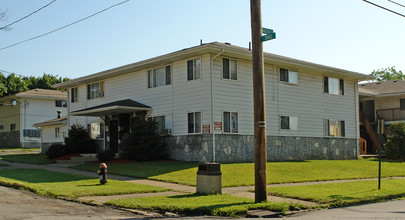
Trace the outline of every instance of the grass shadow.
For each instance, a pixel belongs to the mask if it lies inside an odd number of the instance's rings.
[[[4,170],[0,170],[0,177],[2,177],[16,180],[31,183],[46,183],[65,182],[95,179],[93,178],[78,175],[63,173],[56,172],[43,170],[33,169],[6,169]]]

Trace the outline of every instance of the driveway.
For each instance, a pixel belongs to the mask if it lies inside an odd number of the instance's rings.
[[[362,205],[324,210],[316,211],[312,211],[298,214],[286,217],[286,219],[323,219],[321,220],[329,219],[327,220],[334,219],[405,219],[405,200],[395,200],[397,201],[392,201],[377,203]]]

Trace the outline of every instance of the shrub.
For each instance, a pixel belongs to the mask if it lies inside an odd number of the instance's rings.
[[[76,124],[71,127],[71,128],[68,133],[68,135],[65,139],[65,144],[68,151],[68,153],[72,154],[85,153],[92,153],[96,152],[96,143],[91,139],[87,130],[81,125]]]
[[[111,160],[114,159],[115,153],[111,150],[102,150],[98,152],[97,155],[98,160],[102,162],[106,162]]]
[[[388,134],[387,142],[385,146],[385,153],[387,158],[390,159],[405,159],[405,122],[398,122],[394,123],[389,126],[387,136]]]
[[[47,150],[45,153],[49,159],[53,159],[58,157],[63,156],[68,154],[68,152],[65,145],[61,144],[52,144]]]
[[[152,120],[148,120],[141,118],[135,121],[132,125],[131,129],[131,133],[124,138],[121,150],[122,150],[121,155],[124,158],[130,159],[134,159],[138,161],[146,161],[151,160],[162,159],[167,156],[166,149],[166,144],[163,143],[158,130],[159,126],[158,122]]]

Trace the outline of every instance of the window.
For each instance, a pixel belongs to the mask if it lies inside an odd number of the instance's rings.
[[[223,132],[226,133],[238,133],[238,113],[236,112],[223,112]]]
[[[104,97],[104,82],[102,81],[99,82],[90,84],[87,85],[87,98],[89,99],[93,99],[101,97]]]
[[[55,129],[55,137],[59,137],[60,135],[60,129],[61,128],[57,127]]]
[[[78,102],[78,89],[76,86],[75,88],[71,88],[71,103]]]
[[[226,58],[223,58],[223,78],[226,79],[237,80],[237,61],[235,60],[230,59]]]
[[[36,129],[24,129],[23,132],[23,136],[26,137],[40,137],[40,130]]]
[[[12,124],[10,124],[10,131],[12,131],[16,130],[16,124],[14,123]]]
[[[163,116],[156,116],[151,118],[159,123],[159,130],[160,134],[171,134],[172,124],[172,119],[171,115],[167,115]]]
[[[187,79],[188,81],[198,79],[200,79],[201,73],[201,61],[198,57],[198,59],[188,60],[187,63]]]
[[[280,116],[280,129],[283,130],[298,130],[298,117],[296,116]]]
[[[285,69],[280,68],[280,81],[286,82],[294,84],[296,84],[298,83],[298,79],[297,72],[293,71],[292,71]]]
[[[4,129],[4,125],[0,125],[0,130],[3,130]]]
[[[88,124],[88,130],[90,138],[95,140],[96,139],[103,139],[104,137],[104,124],[100,123],[90,123],[92,124]]]
[[[324,93],[327,93],[337,95],[344,95],[344,80],[325,76],[324,79]]]
[[[329,119],[325,119],[324,124],[325,132],[325,136],[338,137],[345,137],[345,121],[335,120]]]
[[[201,133],[201,112],[191,112],[189,113],[188,114],[188,133]]]
[[[400,99],[400,108],[405,108],[405,99]]]
[[[62,100],[56,100],[55,103],[55,107],[67,107],[67,102]]]
[[[148,88],[159,87],[159,86],[170,85],[171,83],[171,67],[169,64],[169,66],[158,68],[151,70],[148,71]]]

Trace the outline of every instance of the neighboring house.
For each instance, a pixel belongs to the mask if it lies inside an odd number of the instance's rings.
[[[34,89],[9,96],[0,98],[0,146],[7,147],[20,147],[24,148],[39,147],[41,146],[41,137],[40,130],[33,126],[33,124],[54,118],[57,116],[57,110],[61,110],[63,115],[67,115],[67,106],[66,99],[67,93],[61,91],[42,89]]]
[[[399,121],[405,121],[405,81],[401,80],[390,80],[388,81],[376,82],[361,84],[359,84],[360,117],[362,122],[360,126],[361,130],[361,137],[367,140],[367,153],[376,153],[379,145],[376,132],[376,125],[378,120],[384,120],[385,125]]]
[[[252,65],[251,50],[227,44],[214,42],[186,49],[57,84],[55,88],[68,90],[68,122],[69,126],[76,123],[87,125],[95,138],[106,148],[118,152],[123,138],[130,130],[130,126],[136,117],[151,117],[160,122],[161,130],[169,147],[170,157],[177,160],[230,162],[254,160]],[[366,75],[285,57],[265,52],[264,56],[267,126],[267,152],[269,160],[344,159],[352,159],[358,156],[359,121],[358,116],[358,81],[370,79]]]
[[[37,123],[32,126],[37,127],[41,128],[41,152],[44,153],[48,149],[50,145],[55,144],[64,144],[64,139],[66,136],[68,131],[67,124],[67,116],[61,116],[61,112],[59,109],[58,112],[57,118]]]

